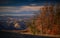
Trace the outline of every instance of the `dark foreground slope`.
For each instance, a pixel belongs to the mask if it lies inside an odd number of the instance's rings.
[[[0,38],[52,38],[54,37],[50,37],[42,36],[38,36],[32,35],[20,34],[15,33],[7,32],[0,31]]]

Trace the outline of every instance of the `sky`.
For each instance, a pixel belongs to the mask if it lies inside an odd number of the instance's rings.
[[[40,9],[41,8],[43,7],[44,3],[46,3],[50,4],[51,3],[55,4],[55,3],[60,1],[55,0],[51,0],[53,1],[49,0],[0,0],[0,16],[7,16],[5,15],[10,16],[33,16],[35,12],[36,14]]]
[[[33,3],[38,4],[36,3],[40,3],[49,2],[47,3],[51,2],[55,2],[53,3],[58,2],[60,1],[58,0],[0,0],[0,6],[15,6],[26,5],[24,4],[29,5]]]

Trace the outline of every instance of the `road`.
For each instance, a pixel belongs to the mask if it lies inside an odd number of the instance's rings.
[[[10,32],[6,32],[0,31],[0,38],[55,38],[55,37],[43,36],[32,35],[22,34],[14,33]]]

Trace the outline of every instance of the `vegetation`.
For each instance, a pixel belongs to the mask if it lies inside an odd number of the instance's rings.
[[[35,36],[36,34],[52,34],[52,35],[60,35],[60,31],[59,30],[60,29],[60,7],[59,4],[56,5],[56,8],[55,5],[53,5],[51,4],[50,6],[47,5],[40,9],[41,12],[35,16],[34,16],[34,18],[32,18],[32,21],[30,22],[30,24],[28,23],[29,25],[28,26],[30,27],[32,32]],[[54,7],[55,7],[55,8]]]

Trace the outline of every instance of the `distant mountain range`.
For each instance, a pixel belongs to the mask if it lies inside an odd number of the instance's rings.
[[[0,20],[7,20],[9,18],[7,17],[15,19],[19,20],[17,19],[22,19],[27,18],[25,19],[31,18],[31,16],[0,16]]]

